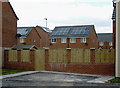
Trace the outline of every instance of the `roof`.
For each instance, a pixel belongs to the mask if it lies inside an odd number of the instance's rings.
[[[11,48],[14,50],[20,50],[21,49],[26,50],[35,49],[39,49],[34,45],[16,45]]]
[[[117,19],[116,18],[116,7],[114,7],[112,17],[113,20]]]
[[[48,28],[40,26],[35,26],[41,28],[42,30],[48,33],[49,33],[53,32]]]
[[[116,3],[113,2],[113,8],[114,6],[113,10],[112,19],[115,20],[116,18]]]
[[[19,19],[16,14],[10,2],[8,2],[13,12],[17,19],[18,21]]]
[[[28,35],[32,30],[33,29],[36,27],[17,27],[17,34],[21,34],[21,37],[27,37]]]
[[[98,40],[98,42],[112,42],[113,38],[113,33],[99,33],[97,34]]]
[[[50,38],[55,38],[68,37],[89,37],[89,36],[91,32],[93,28],[94,30],[94,25],[81,25],[77,26],[65,26],[55,27],[51,34],[50,33]]]

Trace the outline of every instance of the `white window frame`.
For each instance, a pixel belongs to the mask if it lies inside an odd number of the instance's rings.
[[[53,38],[52,40],[51,38],[51,43],[57,43],[56,42],[57,40],[55,39],[57,38]],[[53,40],[54,40],[56,41],[54,42]]]
[[[61,43],[66,43],[66,38],[61,38]]]
[[[81,43],[86,43],[86,37],[82,37],[81,39]]]
[[[24,43],[25,38],[21,37],[20,38],[20,43]]]
[[[99,42],[99,46],[104,46],[104,42]]]
[[[70,38],[70,43],[76,43],[76,38]],[[74,41],[73,42],[73,40],[74,40]]]
[[[112,42],[109,42],[109,46],[113,46]]]

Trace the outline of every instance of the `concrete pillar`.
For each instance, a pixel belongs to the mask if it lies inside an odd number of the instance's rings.
[[[117,1],[116,4],[116,55],[115,68],[115,77],[120,77],[120,1]]]

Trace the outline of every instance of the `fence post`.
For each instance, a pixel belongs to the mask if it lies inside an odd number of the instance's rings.
[[[45,70],[50,70],[48,69],[49,57],[49,50],[48,52],[49,48],[45,48]]]
[[[17,55],[18,63],[22,62],[21,61],[21,50],[17,50]]]
[[[66,48],[67,50],[67,64],[70,64],[71,62],[71,48]]]
[[[95,48],[90,48],[90,62],[93,64],[95,64]]]
[[[5,51],[4,55],[5,53],[4,61],[4,67],[7,68],[7,65],[9,61],[9,50],[5,50]]]
[[[30,61],[32,65],[32,69],[35,70],[35,54],[34,50],[30,50]]]

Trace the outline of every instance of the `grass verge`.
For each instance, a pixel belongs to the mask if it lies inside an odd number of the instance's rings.
[[[4,69],[0,69],[2,72],[0,74],[1,75],[13,74],[21,72],[29,71],[31,70],[24,70],[12,69],[8,69],[2,68]]]
[[[120,78],[115,78],[108,81],[111,83],[120,83]]]

